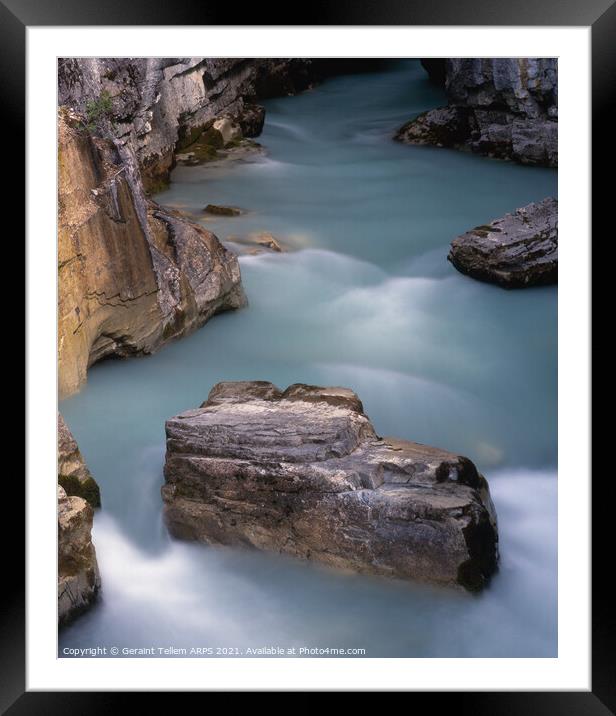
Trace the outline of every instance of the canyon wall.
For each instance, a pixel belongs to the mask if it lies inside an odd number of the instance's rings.
[[[77,390],[85,380],[88,367],[104,357],[149,354],[167,341],[196,329],[216,312],[241,307],[245,302],[237,259],[221,245],[213,234],[155,203],[148,195],[166,185],[178,151],[194,143],[222,116],[236,123],[245,137],[258,136],[263,125],[265,109],[256,103],[257,98],[299,92],[336,69],[336,63],[303,59],[117,58],[64,58],[58,62],[58,154],[59,390],[62,398]]]
[[[423,63],[431,80],[444,85],[448,106],[423,113],[401,127],[396,134],[396,139],[409,144],[425,144],[465,149],[485,155],[517,161],[521,163],[556,167],[558,162],[558,67],[556,58],[457,58],[442,60],[424,60]]]
[[[174,153],[191,143],[221,115],[228,116],[239,123],[245,137],[257,136],[263,127],[264,109],[256,103],[259,98],[296,93],[309,87],[335,68],[309,59],[183,58],[72,58],[59,60],[58,75],[59,104],[69,106],[82,113],[86,112],[88,103],[95,102],[104,92],[109,95],[114,134],[121,143],[129,143],[133,148],[138,161],[146,190],[156,190],[166,182],[174,161]]]
[[[91,475],[74,438],[62,417],[58,413],[58,484],[57,489],[58,509],[58,620],[60,624],[67,623],[90,606],[96,599],[101,587],[101,581],[94,544],[91,535],[94,514],[93,507],[100,507],[100,493],[98,485]]]
[[[126,356],[150,353],[168,340],[197,328],[216,312],[241,306],[245,302],[237,259],[221,245],[213,234],[152,202],[145,195],[136,158],[132,146],[109,138],[101,138],[84,129],[82,117],[64,108],[59,111],[58,130],[58,319],[59,395],[65,396],[77,390],[85,380],[88,366],[108,356]]]

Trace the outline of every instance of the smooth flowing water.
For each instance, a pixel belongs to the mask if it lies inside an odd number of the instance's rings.
[[[262,141],[267,153],[248,162],[176,168],[170,188],[156,199],[195,215],[224,241],[261,231],[274,233],[291,251],[240,257],[249,308],[215,317],[203,329],[148,358],[100,363],[90,371],[87,387],[60,406],[102,491],[103,509],[96,514],[94,534],[104,589],[99,604],[59,634],[60,651],[97,646],[203,648],[241,650],[250,647],[346,648],[366,649],[366,656],[555,656],[557,652],[556,466],[557,444],[557,289],[536,288],[510,292],[463,277],[445,260],[452,237],[534,200],[557,194],[556,171],[520,166],[444,149],[402,146],[390,140],[394,130],[414,114],[445,102],[440,90],[430,85],[417,61],[405,61],[379,73],[338,77],[300,96],[269,101]],[[499,518],[501,568],[488,590],[479,596],[382,579],[350,576],[278,556],[177,542],[167,537],[160,517],[165,418],[202,403],[216,381],[243,379],[270,380],[282,387],[294,382],[349,386],[359,394],[378,432],[435,445],[470,456],[488,478]],[[206,220],[200,210],[208,203],[238,205],[247,211],[240,217]]]

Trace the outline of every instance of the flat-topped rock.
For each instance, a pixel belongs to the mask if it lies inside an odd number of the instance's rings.
[[[506,288],[516,288],[557,283],[558,269],[558,201],[553,198],[547,198],[540,202],[530,204],[485,225],[474,228],[452,241],[448,258],[459,271],[479,280],[494,283]]]
[[[219,382],[200,408],[182,413],[166,421],[167,447],[163,493],[165,522],[173,536],[212,544],[245,546],[285,553],[343,569],[464,587],[472,591],[482,589],[496,568],[498,556],[496,519],[487,484],[469,459],[443,450],[403,440],[378,437],[357,396],[350,389],[295,384],[283,391],[269,382]]]

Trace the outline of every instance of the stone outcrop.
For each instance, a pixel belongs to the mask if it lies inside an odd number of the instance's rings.
[[[516,288],[557,283],[558,269],[558,201],[552,197],[537,203],[532,203],[488,224],[474,228],[452,241],[448,258],[459,271],[480,280],[497,284],[506,288]]]
[[[424,144],[465,149],[489,156],[514,160],[521,163],[555,167],[558,162],[558,126],[557,119],[558,81],[557,58],[457,58],[444,60],[433,60],[424,65],[433,80],[439,82],[443,76],[448,106],[423,113],[400,128],[394,138],[409,144]]]
[[[184,151],[203,135],[217,123],[234,123],[244,137],[255,137],[262,131],[265,113],[263,107],[257,103],[260,98],[296,93],[309,87],[324,76],[326,69],[317,61],[305,59],[193,58],[61,58],[58,64],[58,83],[59,103],[86,114],[90,103],[97,102],[102,95],[108,96],[111,105],[109,115],[116,140],[132,147],[141,170],[142,180],[146,190],[156,190],[167,182],[176,151]],[[235,130],[225,133],[225,142],[240,138],[240,134]]]
[[[60,624],[64,624],[85,610],[97,597],[101,584],[95,549],[91,537],[94,509],[100,506],[100,490],[83,459],[78,446],[62,416],[58,413],[58,485],[57,489],[58,509],[58,618]]]
[[[167,341],[200,327],[215,312],[239,307],[245,303],[236,256],[224,249],[214,235],[173,211],[163,209],[147,197],[165,185],[179,153],[182,164],[198,164],[207,161],[241,160],[263,150],[248,138],[261,133],[265,112],[258,98],[301,91],[338,70],[347,71],[345,63],[334,60],[221,58],[65,58],[58,60],[59,142],[58,150],[59,180],[59,389],[62,397],[76,391],[85,380],[88,366],[106,357],[149,354]]]
[[[264,109],[256,103],[259,96],[297,92],[311,85],[323,72],[309,59],[183,58],[64,58],[58,62],[59,137],[59,387],[61,397],[76,391],[85,380],[88,366],[106,357],[149,354],[167,341],[196,329],[215,313],[245,304],[237,258],[221,246],[215,236],[177,213],[158,206],[146,196],[165,185],[179,151],[186,164],[245,156],[261,149],[244,137],[257,135],[263,127]]]
[[[108,97],[111,105],[109,115],[115,136],[119,142],[131,145],[139,165],[145,190],[156,191],[166,184],[177,152],[184,152],[217,122],[231,121],[238,126],[243,137],[254,137],[260,134],[264,125],[265,111],[259,101],[266,98],[297,93],[309,88],[330,75],[361,70],[366,71],[381,67],[382,60],[363,60],[290,58],[60,58],[58,62],[58,93],[59,103],[85,114],[90,103],[95,103],[104,95]],[[203,148],[203,142],[199,154],[205,155]]]
[[[165,184],[174,162],[174,151],[189,146],[224,113],[235,117],[242,113],[244,91],[249,89],[253,70],[249,62],[239,59],[176,58],[73,58],[59,60],[59,103],[85,113],[89,102],[95,102],[105,92],[111,99],[110,119],[113,124],[113,132],[118,141],[131,146],[139,164],[145,190],[156,190]]]
[[[91,537],[93,517],[93,509],[82,497],[68,496],[64,488],[58,485],[58,615],[59,623],[64,624],[85,610],[97,597],[101,584],[95,549]]]
[[[337,568],[481,590],[496,568],[498,560],[496,519],[486,482],[469,459],[435,448],[401,440],[377,437],[358,397],[350,389],[292,385],[283,392],[269,382],[218,383],[202,406],[173,417],[166,422],[167,445],[163,493],[165,522],[174,537],[213,544],[249,546],[313,560]]]
[[[101,507],[100,488],[92,476],[84,460],[77,444],[71,432],[65,422],[61,414],[58,414],[58,482],[69,496],[77,496],[86,500],[93,508]]]
[[[85,380],[88,367],[99,360],[111,356],[123,357],[150,353],[167,341],[196,329],[217,312],[242,306],[245,302],[237,258],[221,245],[214,235],[170,210],[164,209],[146,197],[132,145],[95,136],[84,128],[82,116],[61,108],[58,129],[59,202],[58,207],[59,339],[59,388],[61,396],[75,392]]]

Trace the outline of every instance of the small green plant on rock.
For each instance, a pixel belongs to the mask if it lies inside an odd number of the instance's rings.
[[[86,121],[85,128],[89,131],[101,130],[108,121],[109,123],[113,112],[112,98],[110,93],[106,90],[102,90],[98,98],[86,101],[85,112]]]

